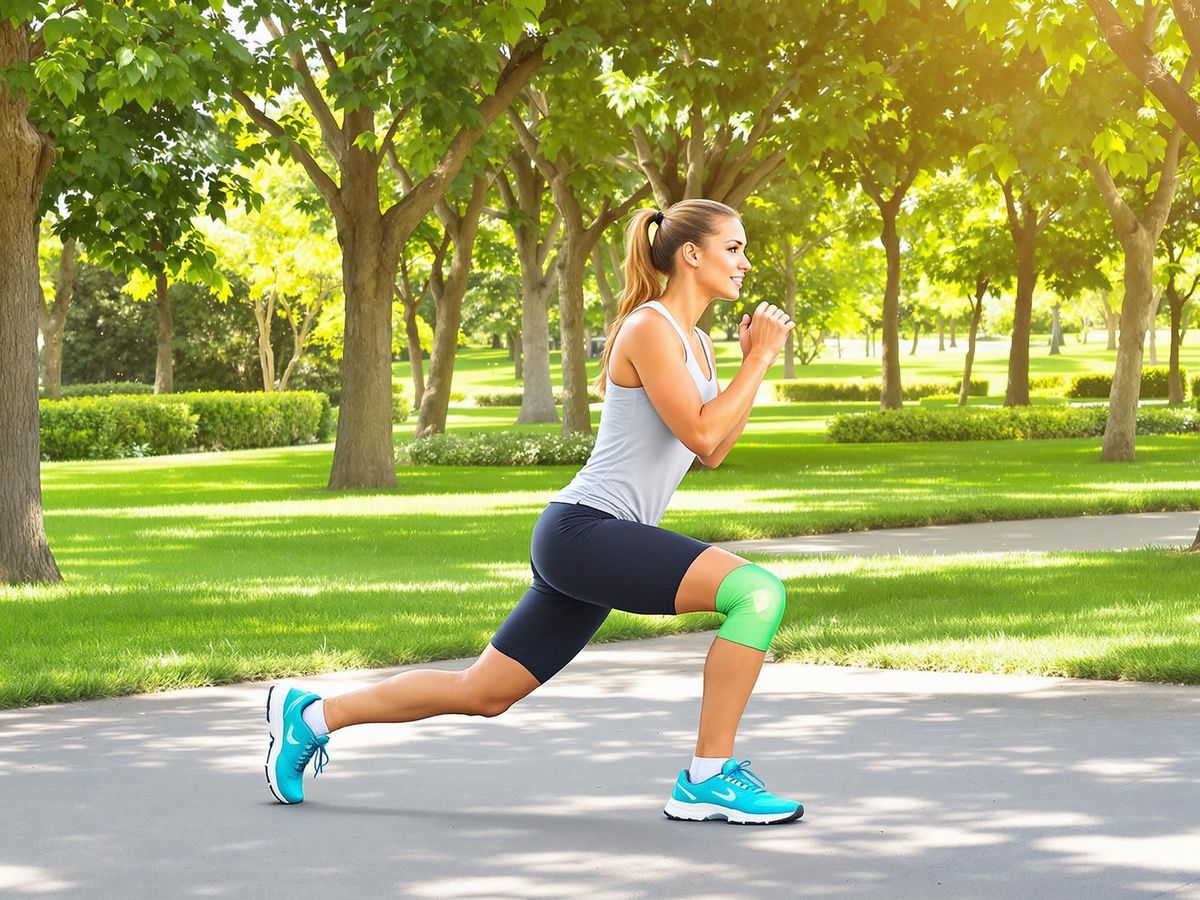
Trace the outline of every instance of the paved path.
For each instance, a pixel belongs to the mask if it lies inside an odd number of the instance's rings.
[[[625,898],[629,897],[1200,898],[1200,688],[1075,680],[767,664],[747,710],[737,749],[776,791],[805,801],[808,813],[799,822],[763,828],[669,821],[660,813],[677,770],[691,758],[708,633],[589,647],[557,678],[497,719],[450,716],[412,724],[359,726],[333,735],[330,764],[296,807],[276,805],[263,782],[265,684],[247,684],[0,712],[0,896],[207,897]],[[319,692],[334,693],[373,682],[396,669],[340,673],[301,680]],[[439,669],[462,668],[464,660],[433,664]]]
[[[1189,546],[1195,538],[1200,522],[1200,512],[1170,512],[1026,520],[879,530],[787,538],[725,542],[717,545],[736,553],[754,552],[813,555],[824,554],[865,556],[886,555],[934,555],[958,553],[1002,553],[1020,551],[1081,551],[1140,548],[1150,546]]]

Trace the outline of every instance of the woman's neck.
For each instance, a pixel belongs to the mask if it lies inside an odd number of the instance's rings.
[[[673,278],[658,299],[672,314],[680,325],[694,328],[711,302],[712,298],[706,298],[691,284],[677,283]]]

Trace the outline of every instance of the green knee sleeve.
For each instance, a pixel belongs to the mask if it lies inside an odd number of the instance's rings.
[[[764,651],[768,649],[781,621],[786,605],[786,593],[783,583],[774,575],[756,564],[746,564],[731,571],[720,584],[716,596],[716,610],[727,616],[718,632],[718,637]]]

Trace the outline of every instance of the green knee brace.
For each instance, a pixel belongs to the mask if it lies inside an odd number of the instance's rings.
[[[721,582],[716,595],[716,610],[725,614],[726,618],[717,633],[719,637],[764,651],[768,649],[781,621],[786,605],[786,593],[783,583],[774,575],[756,564],[745,564],[731,571]]]

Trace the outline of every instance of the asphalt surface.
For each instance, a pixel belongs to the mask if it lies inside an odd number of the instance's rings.
[[[1134,549],[1152,546],[1190,546],[1200,528],[1200,512],[1167,512],[1025,520],[876,530],[823,535],[727,542],[716,544],[735,553],[757,552],[808,555],[937,555],[961,553],[997,553],[1055,551],[1081,551]]]
[[[0,896],[177,897],[305,897],[380,896],[453,898],[630,897],[896,897],[1200,898],[1200,687],[767,663],[747,708],[736,749],[774,792],[803,801],[807,812],[799,822],[763,827],[669,821],[660,812],[676,775],[692,755],[709,633],[589,646],[565,671],[499,718],[448,716],[409,724],[357,726],[332,735],[329,764],[317,780],[306,775],[306,802],[282,807],[264,783],[266,683],[250,683],[0,712]],[[367,685],[402,668],[337,673],[292,681],[326,695]],[[1195,513],[1169,526],[1191,542]],[[423,667],[457,670],[471,661],[456,659]],[[1026,523],[1004,523],[1022,535]]]

